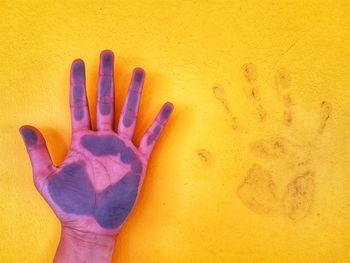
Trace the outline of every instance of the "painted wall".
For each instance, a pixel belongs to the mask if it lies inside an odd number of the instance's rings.
[[[144,67],[147,73],[135,143],[139,140],[164,101],[174,102],[175,111],[151,159],[141,198],[117,243],[114,262],[350,262],[350,166],[349,162],[350,110],[350,1],[260,1],[0,1],[0,160],[0,197],[1,217],[0,262],[48,262],[52,260],[59,238],[60,224],[33,186],[30,163],[17,129],[23,124],[35,125],[43,131],[56,165],[63,160],[70,143],[70,126],[68,96],[70,62],[79,56],[86,61],[88,92],[91,109],[95,107],[98,59],[100,50],[111,49],[116,53],[116,75],[117,113],[121,110],[132,69],[137,66]]]

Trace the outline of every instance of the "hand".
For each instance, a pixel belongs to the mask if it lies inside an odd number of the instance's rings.
[[[51,207],[61,222],[64,228],[83,233],[90,233],[95,235],[116,236],[130,213],[136,201],[141,188],[150,154],[173,109],[172,103],[165,103],[155,120],[141,140],[139,147],[135,146],[132,142],[145,74],[142,69],[136,68],[133,73],[126,100],[116,132],[114,130],[114,54],[110,51],[102,51],[100,58],[97,107],[97,131],[92,130],[90,121],[89,110],[85,86],[85,69],[84,62],[79,59],[74,61],[71,68],[70,85],[70,99],[72,134],[72,142],[64,162],[58,167],[54,166],[49,155],[44,138],[36,128],[29,126],[24,126],[19,129],[24,141],[32,164],[35,186]]]

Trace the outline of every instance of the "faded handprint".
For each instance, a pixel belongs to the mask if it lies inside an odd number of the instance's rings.
[[[236,193],[243,205],[258,215],[276,216],[281,215],[285,216],[294,222],[305,218],[312,214],[316,201],[318,170],[316,163],[320,161],[317,155],[319,148],[319,143],[332,116],[332,104],[327,101],[320,101],[318,125],[308,132],[314,135],[302,137],[296,136],[300,131],[296,124],[302,120],[300,116],[307,116],[307,112],[300,106],[296,97],[292,94],[291,87],[293,83],[289,71],[282,67],[275,71],[274,86],[279,104],[274,105],[273,112],[269,111],[265,101],[268,96],[268,90],[260,90],[257,66],[252,63],[246,63],[241,68],[242,76],[245,81],[244,90],[247,96],[247,109],[253,109],[255,119],[248,119],[259,129],[253,130],[244,125],[244,121],[233,109],[227,97],[225,89],[217,84],[212,88],[213,96],[221,105],[229,120],[236,137],[243,141],[251,141],[247,146],[252,157],[248,160],[253,160],[237,185]],[[207,150],[202,150],[196,154],[205,162],[204,153],[211,153]],[[274,117],[274,112],[278,112],[279,117]],[[280,104],[283,109],[278,109]],[[305,129],[310,127],[306,125]]]
[[[101,52],[99,75],[97,107],[97,130],[93,131],[91,127],[89,110],[85,86],[85,69],[84,62],[79,59],[73,62],[71,70],[70,100],[72,132],[72,142],[68,153],[63,163],[57,167],[53,165],[43,137],[36,128],[29,126],[24,126],[20,129],[31,160],[36,187],[55,212],[64,227],[95,234],[114,235],[118,234],[123,224],[133,208],[142,184],[150,154],[173,109],[172,103],[165,103],[160,112],[141,140],[139,147],[135,146],[132,142],[145,74],[141,68],[135,68],[116,133],[114,128],[114,54],[109,50]]]

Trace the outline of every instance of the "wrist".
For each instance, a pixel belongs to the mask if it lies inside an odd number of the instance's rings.
[[[66,227],[62,227],[61,234],[61,238],[56,254],[54,262],[57,263],[63,262],[67,263],[74,262],[99,262],[104,263],[111,262],[115,244],[115,237],[111,236],[103,235],[99,235],[91,233],[79,231],[71,228]]]

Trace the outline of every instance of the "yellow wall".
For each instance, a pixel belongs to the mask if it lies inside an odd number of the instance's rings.
[[[95,107],[98,59],[100,51],[107,48],[116,51],[117,109],[119,114],[132,69],[137,65],[146,69],[147,76],[135,141],[138,141],[164,101],[169,100],[174,103],[176,110],[151,159],[142,194],[133,214],[119,237],[114,258],[115,262],[329,262],[350,262],[350,176],[349,169],[350,103],[350,1],[265,1],[231,1],[72,1],[0,1],[0,20],[0,198],[1,216],[0,262],[49,262],[53,258],[59,238],[59,222],[33,186],[30,164],[17,128],[23,124],[33,124],[43,131],[56,165],[62,161],[70,143],[70,126],[68,96],[70,63],[76,57],[84,58],[87,68],[90,106]]]

